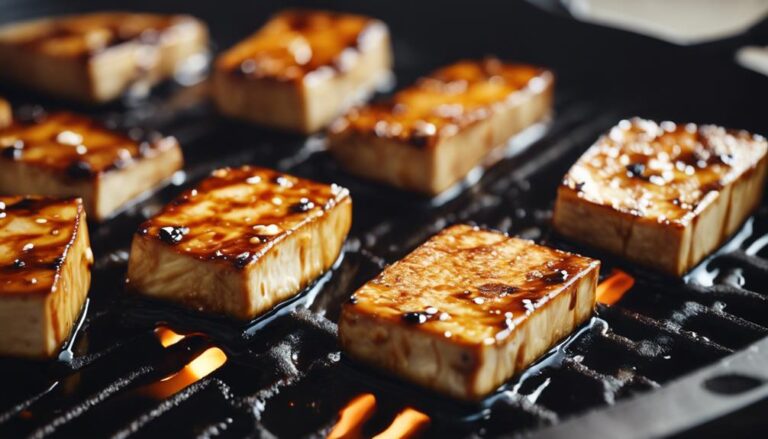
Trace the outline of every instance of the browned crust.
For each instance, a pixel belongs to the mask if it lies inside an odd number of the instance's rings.
[[[77,206],[77,215],[74,222],[72,237],[65,245],[62,252],[62,264],[56,264],[54,278],[51,288],[37,290],[35,289],[19,293],[0,292],[0,297],[27,297],[30,295],[50,295],[56,289],[64,262],[68,256],[70,249],[76,241],[80,232],[81,224],[81,218],[85,218],[84,206],[81,198],[77,197],[72,197],[60,199],[48,198],[49,197],[26,196],[19,199],[31,199],[50,202],[52,204],[63,202],[74,201]]]

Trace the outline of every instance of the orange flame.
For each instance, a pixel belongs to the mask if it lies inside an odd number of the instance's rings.
[[[374,437],[374,439],[401,439],[418,437],[430,424],[430,418],[425,414],[411,408],[406,408],[399,413],[389,427]]]
[[[374,395],[367,393],[356,397],[340,410],[339,415],[339,420],[327,436],[328,439],[357,439],[362,437],[362,429],[364,425],[372,416],[376,408],[376,400]]]
[[[145,389],[148,394],[159,399],[167,398],[194,383],[207,376],[219,368],[226,362],[227,358],[226,354],[220,349],[216,347],[211,347],[205,351],[189,363],[180,371],[152,384],[148,385]]]
[[[163,347],[168,347],[182,340],[185,336],[175,332],[169,328],[160,326],[155,329],[155,333],[158,339]]]
[[[220,368],[227,360],[226,354],[220,349],[216,347],[211,347],[204,351],[190,362],[180,371],[145,387],[144,391],[150,395],[160,399],[168,397],[207,376],[211,373]],[[155,333],[163,347],[168,347],[182,340],[185,336],[177,333],[166,327],[157,327]]]
[[[610,275],[602,282],[597,287],[596,295],[597,301],[606,305],[612,305],[618,302],[623,297],[625,293],[631,289],[635,282],[634,278],[625,272],[617,269],[614,269]]]

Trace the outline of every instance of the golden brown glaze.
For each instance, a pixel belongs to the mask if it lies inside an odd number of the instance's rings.
[[[9,35],[4,35],[4,29],[0,27],[0,43],[19,45],[27,50],[45,54],[50,56],[71,58],[92,56],[109,48],[128,42],[139,42],[143,44],[155,44],[165,37],[165,33],[173,31],[174,26],[181,25],[192,18],[179,15],[165,15],[118,12],[109,12],[67,16],[31,23],[20,33],[16,24],[8,26]]]
[[[367,39],[375,32],[380,32],[384,30],[382,23],[369,17],[325,11],[289,10],[280,13],[272,18],[256,33],[227,51],[217,59],[217,68],[248,77],[262,79],[267,78],[282,81],[303,81],[315,74],[323,76],[339,71],[346,71],[351,63],[358,55],[360,49],[365,47]]]
[[[503,340],[532,313],[572,285],[586,273],[599,267],[599,261],[537,245],[530,241],[512,238],[500,233],[463,225],[458,225],[446,229],[426,242],[403,259],[392,265],[357,291],[345,306],[384,320],[395,321],[403,325],[420,325],[420,329],[459,343],[474,344],[492,344]],[[573,295],[571,309],[575,305]]]
[[[745,173],[750,172],[766,154],[767,144],[763,137],[710,125],[660,123],[636,118],[622,121],[607,134],[601,137],[576,163],[564,178],[563,186],[578,192],[579,197],[586,201],[611,208],[620,212],[662,223],[683,226],[689,223],[706,204],[706,200]]]
[[[286,237],[301,227],[319,219],[341,201],[349,197],[349,191],[336,185],[327,185],[306,180],[262,168],[245,166],[238,168],[225,168],[217,170],[194,189],[187,191],[170,203],[157,215],[141,225],[138,233],[155,238],[171,246],[180,253],[204,260],[228,261],[238,268],[243,268],[258,259]]]
[[[82,202],[78,199],[57,199],[38,197],[0,196],[0,295],[51,292],[68,251],[74,240],[79,226],[78,222],[83,209]]]
[[[154,135],[148,140],[134,140],[126,135],[108,129],[96,121],[83,116],[65,112],[58,112],[44,115],[29,121],[14,120],[10,126],[0,130],[0,160],[8,160],[64,173],[72,179],[87,179],[112,169],[122,169],[145,157],[152,157],[162,150],[176,145],[175,139]]]
[[[481,61],[464,60],[438,70],[419,80],[413,85],[395,94],[392,99],[382,103],[376,103],[353,109],[331,126],[331,133],[338,136],[354,133],[391,139],[419,146],[435,145],[440,138],[448,137],[477,122],[486,119],[500,107],[516,105],[517,101],[527,89],[540,90],[554,80],[549,71],[533,66],[506,63],[492,58]]]

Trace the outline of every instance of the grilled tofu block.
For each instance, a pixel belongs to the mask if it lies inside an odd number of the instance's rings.
[[[0,129],[0,193],[17,195],[32,194],[55,196],[78,196],[83,199],[89,216],[102,221],[120,209],[124,204],[161,183],[182,167],[183,162],[181,150],[176,140],[171,137],[163,137],[156,133],[135,135],[136,139],[115,131],[110,130],[97,122],[83,116],[64,112],[41,114],[30,120],[15,119],[8,128]]]
[[[154,298],[168,300],[206,312],[226,314],[241,319],[250,319],[267,311],[277,304],[295,295],[330,267],[338,258],[351,225],[351,201],[348,191],[338,186],[321,184],[266,169],[247,167],[217,169],[211,176],[167,205],[160,213],[141,225],[133,240],[128,270],[128,288]]]
[[[589,317],[593,309],[599,268],[599,261],[537,245],[529,241],[509,237],[503,234],[458,224],[442,231],[359,289],[343,307],[339,323],[339,333],[343,349],[351,356],[434,390],[459,399],[477,400],[492,392],[512,376],[518,373]]]
[[[390,80],[392,59],[388,30],[382,22],[363,16],[323,11],[289,10],[276,15],[257,32],[220,56],[216,62],[214,74],[214,99],[221,112],[226,115],[281,129],[310,133],[323,128],[353,104],[362,101]]]
[[[4,128],[11,123],[12,113],[11,107],[9,103],[4,99],[0,96],[0,129]]]
[[[207,28],[199,20],[183,15],[162,15],[121,12],[104,12],[40,19],[0,27],[0,79],[15,83],[62,98],[94,103],[109,101],[121,96],[132,87],[147,87],[172,76],[191,56],[203,53],[207,50]]]
[[[330,127],[329,148],[342,167],[351,173],[408,190],[437,195],[462,179],[474,168],[482,164],[490,164],[501,156],[500,152],[512,136],[547,116],[552,109],[553,76],[549,71],[530,66],[504,63],[495,58],[482,61],[460,61],[422,78],[414,85],[395,94],[391,100],[353,109]]]
[[[40,358],[53,356],[68,337],[85,301],[90,284],[90,271],[93,261],[83,203],[78,199],[59,199],[35,197],[0,197],[0,355]]]
[[[564,236],[623,257],[631,261],[677,276],[684,274],[725,241],[728,236],[735,232],[760,202],[766,178],[766,140],[759,136],[708,125],[680,124],[635,119],[622,121],[599,139],[570,169],[558,190],[554,216],[554,228]]]

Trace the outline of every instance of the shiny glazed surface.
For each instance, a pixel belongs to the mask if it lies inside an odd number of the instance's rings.
[[[160,240],[173,247],[179,252],[199,259],[228,261],[238,268],[243,268],[260,257],[288,235],[302,226],[321,217],[339,203],[349,197],[349,192],[340,186],[323,184],[287,175],[268,169],[245,166],[238,168],[224,168],[216,170],[194,189],[188,190],[171,202],[157,215],[141,224],[138,233]]]
[[[396,93],[390,100],[353,109],[331,127],[332,134],[339,136],[357,134],[370,135],[408,143],[420,147],[435,145],[440,138],[451,136],[476,122],[489,118],[496,108],[514,105],[517,99],[528,89],[536,91],[541,90],[554,80],[549,71],[533,66],[507,63],[491,58],[480,61],[463,60],[438,70],[418,80],[415,84]]]
[[[382,22],[364,16],[323,11],[297,10],[289,10],[276,14],[257,32],[224,53],[217,61],[217,68],[250,78],[267,78],[283,81],[301,81],[323,78],[347,70],[360,51],[365,51],[368,40],[387,32]]]
[[[56,57],[87,57],[127,42],[137,42],[143,44],[156,44],[164,38],[171,38],[173,32],[178,31],[178,27],[192,21],[191,17],[179,15],[164,15],[115,12],[65,16],[48,20],[34,21],[0,28],[0,44],[18,45],[29,51],[33,51]]]
[[[564,178],[562,185],[578,192],[580,198],[593,203],[607,206],[621,212],[667,224],[686,225],[706,204],[707,197],[754,169],[765,157],[768,147],[765,138],[742,131],[729,130],[711,125],[677,124],[670,122],[655,122],[636,118],[622,121],[603,136],[577,161]]]
[[[366,313],[387,320],[398,320],[404,325],[421,325],[423,330],[460,342],[475,344],[493,344],[504,339],[532,313],[562,292],[588,271],[599,267],[599,261],[535,244],[531,241],[508,237],[504,234],[463,225],[457,225],[446,229],[430,239],[407,256],[389,267],[354,293],[344,311]],[[571,307],[575,306],[576,292],[574,288]]]
[[[177,142],[173,137],[164,138],[159,135],[153,135],[146,139],[139,138],[135,140],[127,135],[109,129],[93,119],[67,112],[46,113],[29,120],[15,119],[9,127],[0,130],[0,160],[8,160],[65,173],[70,179],[87,179],[107,170],[129,167],[132,163],[145,157],[152,157],[162,150],[175,146]]]
[[[45,293],[51,292],[68,250],[74,241],[79,221],[79,216],[83,209],[82,202],[77,198],[61,200],[37,197],[0,196],[0,295],[30,293],[34,292]]]

